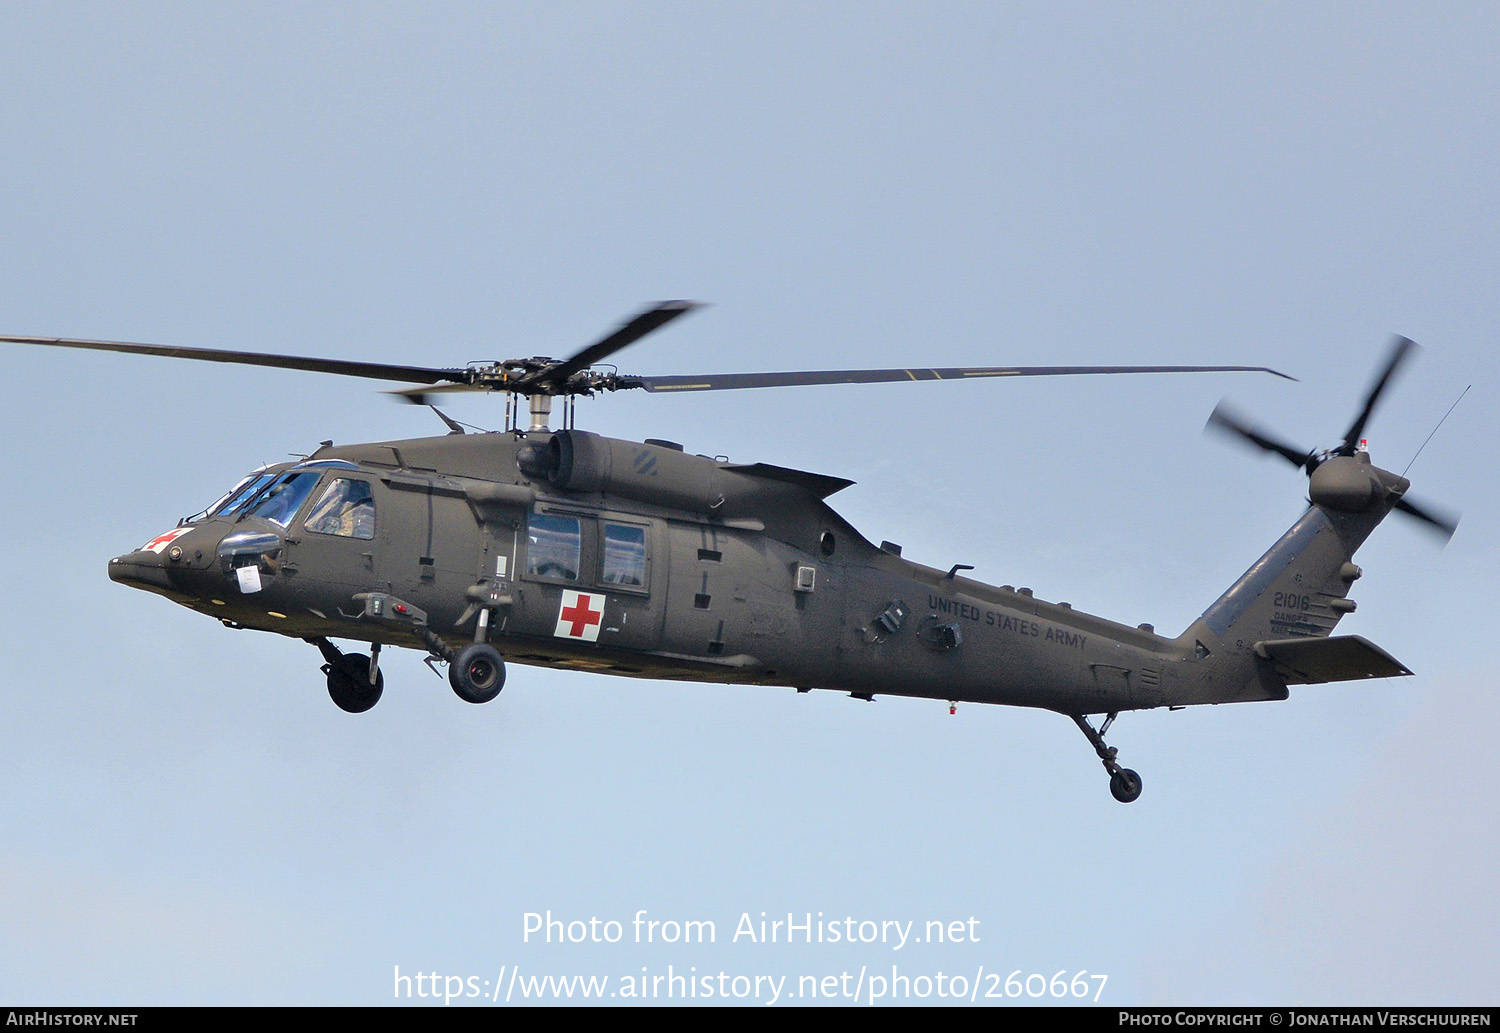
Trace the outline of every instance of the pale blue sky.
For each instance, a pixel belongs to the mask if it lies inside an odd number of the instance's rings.
[[[404,972],[630,975],[664,970],[821,976],[846,971],[1106,973],[1102,1004],[1493,1003],[1500,934],[1490,730],[1500,725],[1491,650],[1496,602],[1495,420],[1500,16],[1493,4],[47,4],[0,6],[0,330],[434,364],[573,351],[648,301],[685,296],[715,303],[620,357],[641,374],[863,366],[1201,362],[1275,365],[1296,376],[896,385],[584,402],[581,426],[857,479],[835,506],[870,538],[902,542],[908,556],[1176,634],[1300,514],[1306,483],[1199,432],[1223,394],[1296,442],[1327,446],[1343,432],[1393,331],[1425,345],[1368,430],[1376,460],[1399,471],[1465,385],[1475,387],[1411,471],[1417,496],[1465,513],[1447,550],[1394,519],[1360,551],[1359,611],[1340,627],[1378,642],[1418,673],[1400,682],[1302,688],[1287,702],[1122,716],[1110,738],[1146,782],[1138,804],[1115,805],[1091,749],[1065,717],[1025,711],[736,687],[703,688],[513,668],[504,694],[485,708],[464,705],[410,653],[388,657],[386,698],[361,718],[336,711],[305,643],[234,631],[106,579],[105,562],[196,511],[256,464],[338,442],[442,433],[430,412],[387,404],[370,382],[12,347],[0,352],[7,494],[0,521],[0,1002],[383,1004]],[[727,944],[742,911],[886,920],[979,919],[980,943],[903,949]],[[701,948],[522,944],[524,912],[627,921],[642,907],[654,917],[716,921],[721,942]],[[456,418],[497,427],[499,401],[455,402]]]

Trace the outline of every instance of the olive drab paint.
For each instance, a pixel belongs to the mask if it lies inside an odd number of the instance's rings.
[[[305,459],[255,470],[213,506],[108,564],[111,579],[157,594],[231,626],[304,639],[319,649],[333,702],[352,713],[373,707],[382,693],[381,649],[414,648],[448,663],[450,683],[461,700],[482,704],[501,692],[509,663],[645,678],[835,690],[865,701],[883,695],[1042,708],[1071,717],[1092,743],[1121,802],[1137,799],[1142,783],[1102,738],[1118,714],[1131,710],[1286,698],[1291,685],[1409,674],[1404,666],[1359,636],[1332,638],[1360,569],[1351,561],[1356,549],[1393,508],[1451,535],[1453,524],[1406,500],[1407,479],[1374,466],[1359,440],[1379,395],[1412,345],[1399,343],[1341,447],[1317,454],[1286,446],[1218,409],[1210,423],[1304,468],[1311,477],[1309,510],[1181,634],[1170,638],[1037,598],[1029,589],[994,585],[908,561],[891,542],[876,547],[827,504],[850,480],[762,463],[740,464],[689,453],[672,441],[635,442],[546,425],[554,396],[572,396],[633,387],[664,391],[1012,375],[1185,371],[1189,366],[841,371],[644,378],[597,372],[592,365],[693,307],[675,301],[654,306],[570,360],[528,359],[452,370],[100,342],[10,337],[2,340],[306,369],[435,385],[405,391],[414,398],[451,390],[505,391],[530,397],[532,425],[488,433],[453,432],[441,437],[322,447]],[[344,654],[332,639],[370,643],[371,654]]]

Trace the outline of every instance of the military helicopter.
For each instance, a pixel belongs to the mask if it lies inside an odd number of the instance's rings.
[[[676,300],[652,306],[564,361],[539,357],[439,368],[106,341],[6,336],[1,341],[305,370],[413,384],[392,394],[432,408],[450,429],[446,436],[338,446],[326,441],[312,456],[252,471],[209,507],[108,564],[111,579],[167,598],[227,625],[301,638],[319,649],[331,701],[349,713],[368,711],[383,695],[382,647],[409,646],[446,665],[452,690],[469,704],[491,702],[504,688],[507,661],[636,677],[838,690],[868,701],[881,694],[1044,708],[1070,717],[1092,744],[1121,803],[1138,799],[1143,781],[1103,739],[1118,714],[1128,710],[1288,698],[1290,685],[1410,674],[1406,667],[1360,636],[1329,637],[1340,617],[1353,610],[1354,551],[1393,508],[1451,536],[1455,522],[1406,500],[1407,479],[1373,465],[1360,437],[1376,403],[1413,344],[1401,337],[1340,445],[1315,453],[1284,444],[1221,407],[1208,424],[1291,462],[1310,475],[1309,510],[1186,631],[1172,639],[1039,599],[1027,588],[998,586],[911,562],[891,542],[871,543],[826,504],[850,480],[762,463],[743,464],[691,454],[672,441],[611,439],[573,426],[576,398],[627,389],[667,392],[1047,375],[1191,372],[1279,372],[1260,366],[1005,367],[748,373],[699,376],[630,376],[598,364],[698,306]],[[432,403],[453,392],[501,392],[507,397],[505,430],[470,434]],[[343,652],[334,638],[370,643],[369,654]],[[561,398],[564,427],[549,429],[553,401]]]

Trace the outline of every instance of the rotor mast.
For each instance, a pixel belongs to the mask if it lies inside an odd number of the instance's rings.
[[[548,432],[549,428],[549,421],[554,397],[549,393],[538,392],[530,395],[528,399],[531,421],[528,433]]]

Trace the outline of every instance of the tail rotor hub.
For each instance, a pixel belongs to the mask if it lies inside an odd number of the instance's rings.
[[[1220,402],[1211,415],[1205,429],[1221,432],[1301,468],[1310,477],[1309,498],[1314,504],[1345,512],[1363,512],[1388,499],[1394,508],[1417,519],[1447,540],[1457,527],[1457,519],[1431,511],[1404,498],[1410,483],[1406,478],[1380,469],[1371,462],[1365,428],[1386,388],[1418,346],[1408,338],[1397,336],[1392,341],[1386,362],[1339,446],[1321,451],[1301,449],[1256,426]]]

